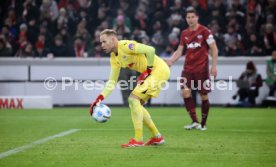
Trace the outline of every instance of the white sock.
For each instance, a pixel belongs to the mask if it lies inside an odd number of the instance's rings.
[[[157,138],[161,138],[161,134],[159,133],[155,136]]]

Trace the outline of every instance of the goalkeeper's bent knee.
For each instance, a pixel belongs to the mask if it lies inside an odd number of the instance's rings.
[[[128,99],[129,107],[132,108],[136,105],[141,105],[140,102],[141,101],[137,99],[132,97],[129,97]]]

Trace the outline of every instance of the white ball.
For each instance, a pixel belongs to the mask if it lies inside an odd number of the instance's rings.
[[[103,104],[99,104],[98,106],[94,107],[93,113],[92,116],[97,122],[101,122],[101,123],[105,122],[109,120],[111,116],[111,111],[109,107]]]

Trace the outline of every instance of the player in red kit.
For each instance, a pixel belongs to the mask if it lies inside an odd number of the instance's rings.
[[[186,11],[186,20],[189,26],[188,28],[182,31],[179,45],[177,49],[166,63],[170,66],[180,58],[185,50],[186,57],[183,70],[181,76],[181,93],[183,97],[186,108],[192,120],[192,124],[183,127],[188,130],[195,129],[203,130],[207,130],[206,125],[209,109],[209,105],[208,94],[211,90],[210,81],[210,76],[215,78],[217,74],[217,64],[218,50],[214,38],[209,29],[202,25],[198,23],[199,16],[196,11],[193,7],[188,7]],[[191,97],[191,89],[196,89],[200,95],[202,102],[201,109],[202,115],[202,119],[200,123],[199,122],[196,115],[195,106],[194,102]],[[210,73],[209,72],[209,63],[208,59],[209,49],[212,57],[212,63]]]

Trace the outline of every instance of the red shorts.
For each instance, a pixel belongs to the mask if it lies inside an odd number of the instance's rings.
[[[182,72],[180,81],[181,85],[181,89],[188,88],[192,90],[197,90],[200,94],[205,95],[211,92],[211,84],[210,80],[209,73],[208,71],[200,73],[190,73],[183,71]]]

